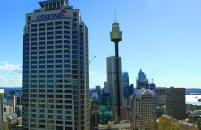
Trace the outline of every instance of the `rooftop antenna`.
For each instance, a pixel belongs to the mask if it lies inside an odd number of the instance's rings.
[[[115,12],[115,24],[117,22],[117,18],[116,9]]]

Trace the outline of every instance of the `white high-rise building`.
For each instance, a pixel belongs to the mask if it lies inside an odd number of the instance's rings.
[[[117,119],[117,95],[116,80],[116,60],[115,56],[110,56],[112,57],[107,57],[107,86],[109,89],[109,93],[111,94],[112,100],[112,104],[114,119],[118,120]],[[121,92],[120,99],[121,99],[120,101],[122,105],[123,102],[123,95],[122,80],[122,73],[121,58],[119,58],[119,71],[120,87],[120,94]]]
[[[153,91],[146,89],[139,89],[135,90],[134,94],[131,98],[131,130],[156,130],[156,99],[155,94]]]
[[[8,95],[10,96],[7,96],[7,106],[8,104],[11,108],[12,106],[12,112],[15,113],[15,108],[17,103],[17,99],[16,96],[12,95]]]
[[[0,89],[0,130],[3,130],[3,104],[4,94],[4,90],[2,89]]]
[[[90,125],[89,94],[89,78],[88,55],[88,29],[82,20],[79,9],[73,9],[73,7],[68,5],[68,0],[47,0],[45,1],[39,2],[41,8],[33,11],[35,12],[26,14],[26,24],[24,30],[23,57],[23,84],[22,107],[23,130],[89,130]]]

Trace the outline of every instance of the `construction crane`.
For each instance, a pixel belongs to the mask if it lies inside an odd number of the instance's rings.
[[[154,71],[154,68],[151,75],[152,83],[154,83],[154,78],[153,77],[157,74],[159,70],[159,66],[158,65]]]
[[[92,62],[93,62],[96,57],[95,55],[89,62],[90,65]]]

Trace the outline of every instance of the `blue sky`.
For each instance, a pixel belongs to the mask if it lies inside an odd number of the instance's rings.
[[[163,86],[168,87],[170,86],[192,88],[201,88],[201,23],[201,0],[119,0],[71,0],[70,3],[75,8],[79,8],[81,11],[82,18],[89,28],[89,47],[90,59],[95,56],[97,56],[90,65],[90,87],[95,87],[97,84],[103,86],[103,83],[106,79],[106,57],[114,55],[114,45],[110,41],[109,33],[111,30],[111,25],[114,20],[114,12],[117,11],[117,20],[120,24],[123,35],[123,40],[120,44],[120,54],[122,58],[122,63],[123,71],[129,71],[130,81],[134,85],[140,66],[150,80],[153,78],[157,86]],[[0,86],[21,86],[21,75],[22,53],[22,42],[23,28],[25,24],[25,13],[31,12],[35,9],[39,8],[38,1],[40,0],[19,0],[17,1],[5,1],[0,4],[0,12],[1,16],[0,25],[1,30],[0,31]]]

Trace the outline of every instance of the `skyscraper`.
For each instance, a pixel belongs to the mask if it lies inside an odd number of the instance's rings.
[[[169,87],[171,88],[166,88],[165,92],[166,94],[166,104],[167,114],[179,120],[182,120],[186,118],[186,114],[185,99],[185,88],[179,88]]]
[[[128,72],[123,72],[122,76],[122,80],[123,92],[123,96],[125,100],[126,101],[129,97],[130,96],[132,95],[134,91],[134,87],[132,83],[130,86],[129,81],[129,76]]]
[[[3,130],[3,102],[4,94],[4,90],[2,89],[0,89],[0,130]]]
[[[107,86],[109,89],[110,94],[112,98],[112,105],[114,117],[117,121],[117,94],[116,79],[116,60],[115,56],[110,56],[112,57],[107,57]],[[122,80],[122,71],[121,62],[121,58],[119,58],[119,73],[120,89],[120,104],[122,104],[123,100],[123,95]]]
[[[155,96],[154,91],[152,91],[148,89],[137,89],[134,94],[131,101],[131,109],[132,113],[131,118],[131,130],[155,130],[156,128],[156,100]]]
[[[22,116],[23,120],[23,129],[26,130],[76,130],[89,130],[90,125],[89,96],[89,78],[88,55],[88,28],[81,19],[80,10],[68,5],[68,0],[48,0],[46,1],[39,2],[41,8],[33,11],[35,12],[26,14],[26,24],[24,29],[23,58],[23,94],[22,96],[23,112]]]
[[[129,77],[128,72],[123,72],[122,77],[122,82],[123,92],[123,96],[127,98],[127,92],[128,94],[127,89],[129,86]]]
[[[147,81],[146,74],[143,72],[142,72],[141,68],[138,74],[138,78],[136,82],[137,89],[143,89],[141,88],[148,89],[149,88],[148,79]]]

